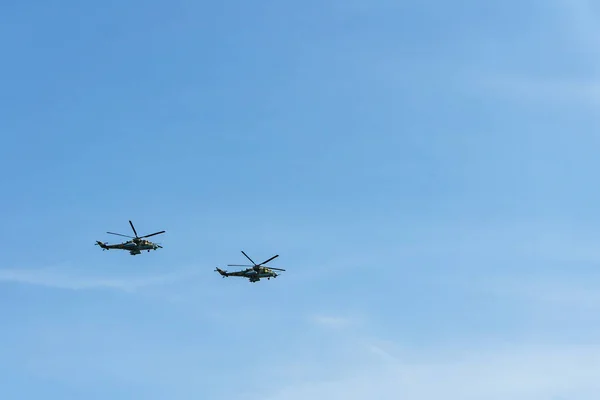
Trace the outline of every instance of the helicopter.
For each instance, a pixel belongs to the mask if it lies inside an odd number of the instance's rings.
[[[149,252],[151,250],[155,250],[158,248],[162,248],[162,246],[144,239],[145,238],[160,234],[165,233],[165,231],[158,232],[140,237],[138,235],[131,221],[129,221],[132,229],[136,237],[133,237],[116,233],[108,232],[106,233],[110,234],[131,238],[132,240],[119,244],[110,245],[105,242],[96,241],[96,245],[100,246],[104,250],[116,249],[125,250],[129,251],[131,255],[141,254],[141,251],[146,250]]]
[[[268,268],[263,265],[278,257],[280,255],[276,255],[261,263],[257,264],[243,251],[241,251],[243,255],[251,261],[253,265],[229,265],[227,266],[247,267],[251,267],[244,270],[233,272],[228,272],[220,269],[218,267],[214,270],[219,273],[223,278],[231,276],[247,278],[249,282],[254,283],[258,281],[262,278],[267,278],[269,281],[271,277],[275,278],[279,275],[272,270],[285,271],[284,269],[274,268]]]

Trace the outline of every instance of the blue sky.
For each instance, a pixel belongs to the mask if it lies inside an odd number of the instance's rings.
[[[0,279],[0,397],[8,399],[169,399],[294,400],[299,399],[524,400],[595,399],[600,388],[599,295],[600,191],[596,182],[600,95],[599,7],[592,2],[570,0],[485,2],[316,0],[299,2],[226,0],[216,3],[173,0],[116,2],[93,5],[75,1],[0,3],[2,95],[0,101],[2,212]],[[272,266],[288,269],[279,279],[252,284],[240,279],[222,279],[213,268],[243,261],[242,249],[256,260],[280,254]],[[167,230],[158,240],[165,249],[133,257],[124,252],[101,252],[94,241],[119,241],[105,231],[128,233],[131,218],[140,234]]]

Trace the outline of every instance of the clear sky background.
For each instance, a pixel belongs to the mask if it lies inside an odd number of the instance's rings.
[[[33,0],[0,2],[1,93],[0,98],[1,249],[0,276],[0,399],[345,400],[596,400],[600,387],[600,186],[598,182],[600,135],[600,4],[577,0],[503,1],[281,0],[200,2],[191,0],[82,2]],[[244,261],[240,249],[259,261],[280,254],[271,266],[288,269],[278,279],[252,284],[240,278],[222,279],[213,269]],[[99,250],[94,241],[120,241],[105,231],[130,234],[129,218],[141,234],[167,230],[155,239],[165,248],[133,257],[126,252]]]

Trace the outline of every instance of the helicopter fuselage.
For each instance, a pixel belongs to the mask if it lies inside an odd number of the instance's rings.
[[[279,275],[271,270],[267,268],[262,267],[257,271],[252,268],[240,271],[233,272],[229,272],[221,270],[218,267],[217,270],[223,277],[230,277],[230,276],[247,278],[251,282],[256,282],[263,278],[268,278],[266,279],[275,278]]]
[[[262,270],[258,272],[252,269],[253,270],[244,271],[244,277],[248,278],[251,281],[257,281],[261,279],[261,278],[265,278],[269,279],[272,277],[274,278],[278,276],[277,274],[270,270],[266,269]]]
[[[262,278],[268,278],[266,279],[275,278],[279,275],[272,270],[286,271],[285,269],[275,268],[271,269],[263,265],[280,256],[276,255],[261,263],[257,264],[243,251],[240,252],[254,265],[249,268],[243,270],[232,272],[228,272],[217,267],[215,270],[220,274],[223,278],[231,276],[247,278],[252,283],[259,281]],[[240,267],[247,266],[249,265],[228,264],[228,266],[235,266]]]
[[[124,235],[118,233],[106,232],[113,235],[128,237],[132,239],[132,240],[119,244],[107,245],[109,244],[98,241],[95,243],[100,246],[104,250],[117,249],[129,251],[131,255],[141,254],[141,251],[146,251],[155,250],[162,247],[145,239],[145,238],[156,235],[161,234],[166,232],[164,231],[156,232],[146,236],[139,237],[135,229],[131,220],[130,219],[129,223],[135,235],[135,237]]]
[[[144,241],[136,244],[135,242],[131,241],[119,244],[115,244],[111,245],[98,243],[104,250],[116,249],[129,251],[131,255],[141,254],[142,251],[156,250],[159,246],[153,243],[148,241]]]

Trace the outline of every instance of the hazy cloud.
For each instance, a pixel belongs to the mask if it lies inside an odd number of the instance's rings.
[[[573,38],[574,45],[583,50],[585,55],[589,56],[599,68],[600,66],[600,29],[598,24],[600,21],[600,8],[589,0],[556,0],[556,3],[560,9],[564,28],[567,34]]]
[[[479,85],[482,89],[489,90],[497,94],[528,101],[546,102],[571,104],[578,103],[589,104],[595,106],[600,105],[600,80],[596,80],[578,81],[566,79],[545,79],[522,75],[497,74],[496,76],[488,77],[479,80]]]
[[[71,271],[55,268],[33,269],[13,269],[0,269],[0,282],[42,286],[60,289],[78,290],[93,289],[112,289],[130,292],[137,290],[144,287],[166,284],[175,282],[195,274],[191,271],[179,272],[169,274],[150,276],[120,277],[106,277],[82,274],[81,272]]]
[[[482,283],[475,285],[483,292],[517,300],[525,306],[534,306],[538,309],[545,309],[550,315],[557,312],[556,307],[564,307],[580,311],[592,311],[597,312],[600,308],[600,294],[592,282],[598,282],[598,276],[583,278],[579,282],[573,279],[544,277],[536,279],[532,278],[496,278],[493,285]]]
[[[339,316],[329,315],[314,315],[311,319],[313,322],[319,325],[331,328],[337,328],[346,327],[352,324],[355,320],[351,318]]]
[[[533,75],[523,72],[515,72],[497,71],[478,77],[476,72],[474,79],[476,86],[480,89],[500,95],[521,101],[531,101],[543,103],[589,105],[595,107],[600,105],[600,32],[600,9],[590,1],[584,0],[556,0],[545,5],[556,11],[555,33],[559,39],[555,46],[567,46],[570,52],[568,57],[574,58],[572,64],[582,67],[588,74],[580,74],[575,78],[565,75],[540,77],[540,74]],[[548,62],[552,63],[553,58],[549,58]]]
[[[271,396],[261,397],[270,400],[297,400],[309,398],[315,400],[338,398],[353,400],[387,399],[436,400],[443,398],[449,400],[504,400],[509,398],[515,400],[546,400],[558,396],[588,400],[595,399],[600,388],[600,381],[596,378],[600,373],[600,347],[528,347],[492,350],[482,353],[473,351],[455,355],[453,359],[442,357],[437,361],[415,362],[389,359],[378,367],[355,365],[345,370],[345,378],[298,383],[276,390]]]

